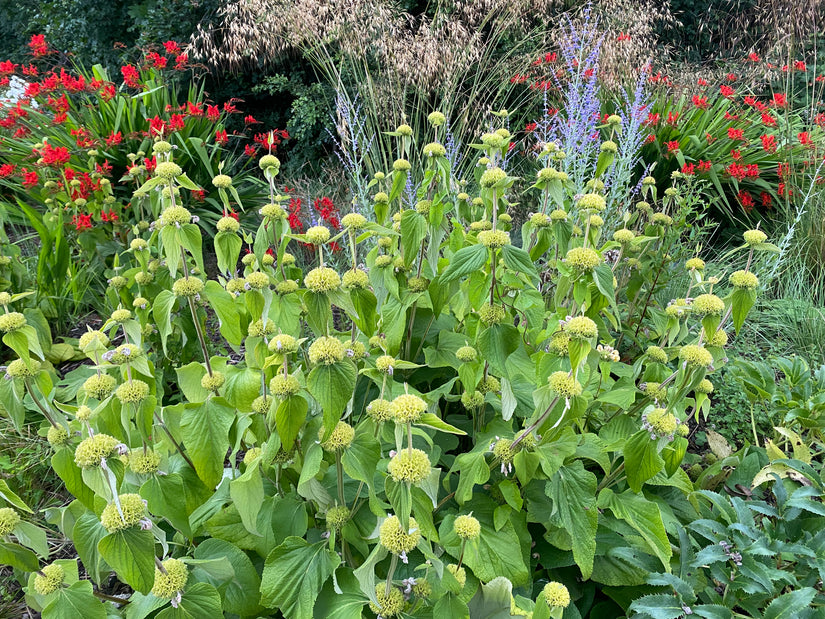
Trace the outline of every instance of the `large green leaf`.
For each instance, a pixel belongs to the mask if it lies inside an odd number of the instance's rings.
[[[798,616],[803,610],[808,608],[818,592],[813,587],[805,587],[781,595],[772,601],[765,610],[762,619],[791,619]]]
[[[546,486],[545,492],[553,502],[553,513],[548,516],[557,518],[562,528],[568,532],[572,540],[573,556],[585,579],[589,578],[592,573],[596,547],[596,531],[598,527],[598,511],[596,507],[596,495],[597,482],[594,474],[586,470],[579,459],[572,463],[562,467],[555,473]]]
[[[154,537],[151,531],[142,530],[138,527],[131,527],[110,534],[102,538],[98,544],[98,550],[103,558],[113,569],[121,580],[137,591],[148,594],[154,584],[155,566]]]
[[[266,606],[279,609],[289,619],[311,619],[316,600],[324,584],[340,562],[340,558],[324,541],[311,545],[302,538],[288,537],[282,544],[273,550],[267,558],[263,571],[261,587],[261,603]]]
[[[94,582],[101,584],[105,573],[109,570],[98,550],[98,544],[108,533],[94,513],[86,512],[77,519],[74,525],[71,537],[80,558],[88,574]]]
[[[207,487],[215,488],[223,475],[224,462],[229,446],[229,431],[235,417],[234,410],[223,398],[213,397],[203,403],[185,406],[180,425],[183,442],[199,476]]]
[[[488,327],[481,332],[478,339],[478,348],[482,358],[488,362],[498,376],[509,376],[505,363],[508,357],[518,348],[520,340],[518,329],[510,324],[496,324]]]
[[[187,587],[183,593],[177,608],[171,606],[161,611],[155,618],[159,619],[204,619],[221,617],[223,614],[220,595],[213,585],[199,581]]]
[[[654,594],[642,597],[634,601],[630,607],[631,611],[656,619],[675,619],[684,616],[685,612],[679,599],[673,595],[663,594]]]
[[[245,616],[257,613],[261,608],[258,602],[259,598],[260,578],[252,562],[244,552],[232,543],[220,539],[210,538],[200,543],[195,549],[194,558],[199,559],[226,558],[231,564],[234,571],[234,577],[223,590],[224,606],[227,612]]]
[[[177,530],[187,537],[191,537],[191,531],[189,523],[189,514],[186,501],[181,499],[187,495],[182,476],[176,472],[164,476],[154,475],[141,486],[139,493],[147,501],[149,510],[152,514],[166,518]]]
[[[249,466],[244,474],[230,482],[230,495],[238,510],[245,528],[253,534],[260,535],[256,523],[259,512],[263,503],[264,495],[264,488],[259,466]]]
[[[527,274],[534,277],[537,276],[536,270],[534,264],[529,255],[524,249],[511,245],[502,246],[502,254],[508,268],[517,271]]]
[[[168,337],[172,333],[171,318],[171,314],[177,298],[170,290],[162,290],[155,298],[152,304],[152,313],[159,332],[164,353],[168,353],[166,346]],[[207,281],[207,289],[209,283]]]
[[[496,526],[494,515],[497,504],[485,496],[479,495],[465,505],[465,509],[478,519],[481,526],[481,533],[478,539],[467,544],[464,554],[464,562],[481,581],[490,581],[500,576],[508,578],[516,585],[522,585],[529,581],[529,572],[525,559],[529,550],[530,538],[527,532],[525,518],[526,514],[513,512],[511,518]],[[461,539],[455,534],[453,527],[454,515],[449,515],[442,521],[439,531],[442,544],[449,554],[457,558],[461,550]]]
[[[310,373],[307,380],[308,390],[322,408],[325,432],[331,431],[339,420],[347,404],[352,397],[357,376],[356,367],[349,361],[344,361],[328,365],[321,365],[313,369]]]
[[[206,281],[204,295],[216,313],[220,324],[220,331],[224,338],[232,345],[237,347],[242,343],[243,335],[240,328],[239,313],[232,294],[228,292],[215,280]]]
[[[441,275],[440,280],[443,284],[465,276],[480,270],[486,263],[488,255],[487,248],[482,245],[472,245],[458,250],[452,257],[449,265]]]
[[[401,239],[401,243],[405,265],[409,266],[414,261],[421,249],[421,244],[427,233],[427,220],[414,209],[406,209],[402,214],[400,223]]]
[[[301,428],[306,420],[308,404],[305,398],[300,395],[293,395],[288,397],[283,401],[278,404],[275,416],[276,422],[276,428],[284,449],[287,450],[291,449],[294,442],[298,435]]]
[[[6,501],[18,509],[30,513],[34,513],[19,496],[11,490],[6,481],[0,478],[0,498]]]
[[[378,464],[381,459],[381,451],[379,441],[373,437],[371,433],[359,432],[351,444],[342,454],[342,462],[345,473],[353,479],[364,482],[371,488]]]
[[[642,496],[631,491],[626,491],[619,496],[607,487],[599,493],[598,502],[599,509],[610,509],[615,517],[625,521],[633,527],[642,537],[650,548],[650,552],[655,555],[662,561],[665,571],[670,572],[670,560],[672,556],[672,549],[662,519],[661,513],[658,505]]]
[[[94,596],[92,583],[86,579],[73,583],[69,588],[61,588],[53,599],[47,604],[42,613],[43,619],[106,619],[107,613],[103,603]]]
[[[362,609],[369,600],[361,591],[358,581],[350,568],[342,567],[335,571],[333,579],[328,580],[324,586],[314,606],[314,619],[363,619]]]
[[[656,475],[664,466],[664,461],[657,451],[657,441],[651,439],[650,435],[646,430],[641,430],[628,439],[624,448],[625,468],[628,484],[634,492],[640,492],[644,483]]]
[[[6,565],[23,571],[30,572],[36,571],[40,569],[39,562],[34,552],[18,544],[0,541],[0,565]]]

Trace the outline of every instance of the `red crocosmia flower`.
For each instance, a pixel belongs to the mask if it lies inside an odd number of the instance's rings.
[[[631,36],[630,35],[623,32],[620,32],[619,36],[617,37],[617,41],[620,42],[630,40]]]
[[[161,136],[167,133],[166,125],[165,121],[156,115],[155,117],[147,120],[150,126],[149,131],[150,136],[154,137],[157,136]]]
[[[179,54],[175,59],[175,70],[181,71],[185,69],[188,61],[188,54]]]
[[[23,176],[22,186],[28,189],[33,187],[37,185],[39,181],[38,175],[36,171],[30,171],[26,168],[22,168],[21,172]]]
[[[801,145],[808,146],[813,144],[813,141],[811,140],[809,132],[800,132],[797,136]]]
[[[695,173],[695,165],[692,163],[687,163],[683,165],[681,169],[681,173],[687,175],[694,175]]]
[[[207,105],[206,115],[208,119],[213,122],[217,122],[220,117],[220,110],[217,106],[211,105]]]
[[[651,143],[655,142],[656,138],[654,134],[649,134],[645,140],[645,143]]]
[[[8,60],[0,62],[0,75],[7,76],[13,74],[19,65],[14,63],[13,64],[11,60]]]
[[[752,52],[748,55],[748,60],[752,62],[760,62],[760,58],[756,53]]]
[[[819,83],[825,81],[825,75],[819,74],[821,75],[817,75],[815,79],[815,82]]]
[[[80,214],[72,216],[71,223],[75,225],[76,231],[81,231],[89,229],[93,227],[91,214]]]
[[[7,87],[10,83],[10,78],[6,76],[2,76],[4,77],[0,77],[0,87]]]
[[[104,161],[102,164],[96,163],[95,165],[96,171],[104,176],[111,176],[112,170],[112,165],[108,161]]]
[[[695,94],[692,98],[693,105],[698,108],[707,109],[708,105],[708,101],[707,97],[700,97]]]
[[[61,167],[70,161],[70,154],[67,147],[54,147],[47,143],[46,142],[41,152],[41,156],[43,160],[43,164],[50,167]]]
[[[229,211],[227,214],[227,216],[232,218],[236,220],[237,221],[239,221],[239,216],[237,212],[233,211]]]
[[[181,49],[178,43],[174,41],[170,40],[163,43],[163,45],[167,54],[181,54]]]
[[[733,88],[727,85],[724,84],[720,86],[720,91],[721,95],[727,98],[732,98],[735,92]]]
[[[215,141],[217,144],[224,145],[228,143],[228,138],[226,130],[218,130],[215,134]]]
[[[712,165],[710,161],[703,161],[701,159],[697,165],[697,170],[701,173],[706,173],[710,171]]]
[[[194,103],[190,101],[187,101],[187,114],[198,117],[203,115],[204,111],[202,105],[199,103]]]
[[[169,131],[179,131],[185,129],[185,117],[180,114],[171,114],[169,121]]]
[[[15,173],[16,166],[13,164],[8,163],[0,165],[0,178],[5,178],[10,176]]]
[[[732,149],[730,152],[731,157],[736,161],[741,160],[741,151],[737,149]]]
[[[730,73],[726,75],[726,79],[731,82],[733,82],[737,80],[737,76],[735,74],[731,73]]]
[[[112,146],[121,144],[123,139],[122,132],[119,131],[116,133],[112,131],[106,141],[107,146],[111,147]]]
[[[699,78],[697,82],[697,85],[701,87],[704,87],[708,85],[708,81],[703,78]]]
[[[677,141],[668,141],[666,144],[668,152],[669,153],[673,153],[679,151],[679,142]]]
[[[733,114],[726,110],[724,118],[726,120],[738,120],[740,116]]]
[[[644,124],[649,125],[654,125],[658,123],[660,119],[660,114],[656,113],[648,113],[648,117],[647,118],[644,122]]]
[[[100,93],[101,99],[105,101],[109,101],[114,98],[116,94],[116,90],[115,86],[111,84],[104,85]]]
[[[805,71],[807,70],[806,63],[803,61],[794,61],[794,69],[800,71]]]
[[[27,127],[21,126],[16,129],[13,135],[14,138],[21,138],[25,137],[31,133],[31,130]]]
[[[825,113],[817,113],[814,118],[814,123],[819,126],[821,127],[825,127]]]
[[[206,197],[206,192],[202,188],[197,190],[191,190],[192,197],[198,202],[204,202]]]
[[[744,137],[743,130],[738,128],[730,127],[727,131],[727,135],[729,139],[734,140],[743,140],[744,142]]]
[[[717,138],[713,137],[710,133],[706,133],[705,138],[708,145],[709,143],[709,145],[716,141]]]
[[[238,113],[239,111],[235,105],[233,104],[234,99],[227,102],[226,101],[223,105],[223,111],[229,114],[235,113]]]
[[[155,155],[151,158],[144,158],[144,164],[148,173],[153,173],[157,165],[157,161]]]
[[[137,68],[128,64],[121,67],[121,72],[123,76],[125,85],[131,88],[140,89],[139,76],[139,72]]]
[[[756,99],[752,96],[748,95],[744,97],[743,101],[745,105],[751,106],[755,106],[756,102]]]
[[[537,123],[533,122],[532,123],[528,123],[525,127],[525,132],[529,133],[535,131],[537,127]]]
[[[244,118],[244,122],[246,125],[255,124],[259,124],[259,120],[258,122],[252,115],[248,115]]]
[[[64,112],[60,112],[55,114],[52,120],[53,124],[56,124],[54,125],[65,123],[68,118],[67,114]]]
[[[110,212],[101,211],[101,220],[104,222],[116,222],[120,217],[112,210],[108,211]]]
[[[762,206],[768,208],[772,208],[772,198],[770,194],[764,191],[760,192],[760,198]]]
[[[82,127],[70,130],[70,134],[75,137],[77,146],[81,148],[90,148],[95,146],[96,142],[90,132]]]
[[[755,204],[753,199],[749,192],[742,190],[738,193],[737,197],[740,203],[743,207],[746,212],[750,212]]]
[[[293,231],[301,231],[303,228],[303,224],[300,218],[301,204],[301,200],[298,198],[291,198],[288,204],[289,215],[288,216],[288,224]]]
[[[56,112],[67,112],[70,107],[70,103],[68,99],[64,93],[60,98],[55,99],[50,96],[48,98],[48,105]]]
[[[167,66],[168,60],[166,57],[159,54],[155,52],[151,52],[146,55],[147,61],[151,64],[153,68],[159,69],[163,69]]]
[[[32,98],[38,96],[41,92],[41,84],[37,82],[31,82],[26,85],[24,91],[24,96],[28,98]]]
[[[776,148],[776,137],[773,135],[761,135],[760,138],[762,145],[763,149],[768,152],[775,152]]]
[[[45,40],[45,37],[42,33],[38,35],[32,35],[32,36],[28,44],[30,50],[34,57],[41,57],[50,53],[48,46]]]
[[[774,106],[779,107],[785,107],[787,104],[787,98],[785,94],[781,93],[774,93],[772,98],[772,102]]]
[[[244,152],[246,156],[253,157],[255,156],[258,150],[256,146],[251,144],[247,144],[244,148]]]
[[[767,112],[762,112],[761,117],[762,123],[767,126],[774,127],[777,125],[777,119]]]
[[[679,119],[680,113],[671,111],[669,113],[668,111],[667,123],[671,125],[675,125]]]

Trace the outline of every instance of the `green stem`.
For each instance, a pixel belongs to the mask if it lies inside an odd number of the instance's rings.
[[[339,502],[341,506],[346,506],[344,495],[343,476],[343,469],[340,451],[336,451],[335,455],[336,461],[337,482],[338,498]]]
[[[391,561],[390,568],[387,575],[385,594],[387,596],[389,596],[392,586],[392,580],[397,564],[398,556],[393,553]]]

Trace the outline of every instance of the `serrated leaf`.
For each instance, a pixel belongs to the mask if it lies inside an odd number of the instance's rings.
[[[623,450],[625,461],[625,470],[629,487],[636,493],[640,492],[644,483],[653,477],[664,468],[664,462],[657,450],[657,442],[651,439],[650,435],[646,430],[641,430],[628,439]]]
[[[312,370],[307,379],[307,386],[310,393],[322,408],[323,413],[325,434],[331,432],[339,420],[354,391],[357,374],[356,368],[350,361],[344,361],[328,365],[319,365]]]
[[[198,582],[188,586],[184,591],[176,608],[171,606],[159,612],[156,619],[202,619],[222,616],[221,597],[216,588],[210,584],[202,582]]]
[[[414,425],[420,425],[432,428],[440,431],[458,435],[466,435],[466,432],[447,423],[432,413],[424,413]]]
[[[230,446],[229,431],[235,418],[234,410],[223,398],[211,397],[204,403],[186,405],[180,421],[180,430],[183,442],[199,476],[207,487],[215,488],[223,475],[225,457]]]
[[[487,249],[482,245],[472,245],[459,250],[451,257],[449,265],[440,277],[441,282],[446,283],[468,275],[479,270],[486,264],[488,255]]]
[[[142,530],[138,527],[131,527],[107,535],[98,542],[98,550],[103,559],[111,566],[121,580],[137,591],[145,594],[150,591],[154,583],[155,569],[154,537],[151,531]]]
[[[585,469],[581,461],[577,460],[570,464],[562,467],[555,473],[547,484],[545,491],[547,495],[553,502],[553,513],[569,533],[572,540],[573,555],[585,578],[589,578],[592,573],[596,547],[596,531],[598,527],[598,511],[596,507],[596,494],[597,483],[595,475]]]
[[[294,619],[311,619],[316,600],[323,586],[340,562],[340,557],[330,549],[325,541],[311,545],[303,539],[296,537],[288,537],[283,543],[272,551],[267,558],[263,571],[261,585],[261,603],[265,606],[278,609],[287,617]]]

